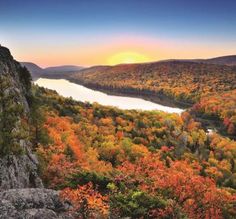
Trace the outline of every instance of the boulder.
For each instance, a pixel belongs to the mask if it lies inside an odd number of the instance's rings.
[[[71,206],[69,203],[63,202],[60,200],[58,192],[54,190],[39,188],[27,188],[25,189],[12,189],[0,192],[0,218],[2,219],[6,218],[7,219],[45,219],[70,219],[74,218],[67,212]]]

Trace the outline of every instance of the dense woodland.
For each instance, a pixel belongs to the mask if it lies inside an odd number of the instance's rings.
[[[214,95],[210,95],[201,99],[201,100],[192,107],[191,111],[192,113],[202,117],[205,118],[212,120],[221,120],[223,123],[221,128],[224,131],[230,136],[235,139],[236,139],[236,88],[235,90],[224,92],[219,93]]]
[[[132,64],[112,66],[99,66],[86,69],[72,75],[69,79],[73,81],[78,82],[90,87],[101,88],[106,90],[110,90],[128,94],[140,95],[160,103],[160,99],[169,99],[169,103],[174,103],[181,105],[190,106],[196,104],[191,112],[199,116],[210,119],[213,118],[221,121],[225,133],[232,137],[236,134],[236,123],[235,119],[236,109],[235,93],[236,89],[236,67],[234,66],[219,65],[179,61],[169,61],[165,62],[160,62],[144,64]]]
[[[121,217],[142,218],[236,218],[236,142],[216,134],[208,134],[202,129],[201,124],[195,121],[187,111],[180,116],[157,111],[126,111],[111,107],[107,107],[96,104],[83,103],[59,96],[56,92],[34,86],[31,104],[31,140],[34,144],[34,149],[40,160],[40,172],[45,184],[49,188],[61,190],[61,198],[69,201],[73,204],[72,213],[78,218],[117,218]]]
[[[1,76],[0,82],[2,110],[0,114],[1,125],[0,138],[2,156],[26,153],[18,142],[24,139],[32,143],[32,149],[39,159],[39,173],[46,187],[59,190],[61,199],[72,204],[70,210],[72,215],[76,218],[120,218],[124,217],[139,218],[176,218],[203,219],[236,218],[236,141],[215,133],[205,133],[201,123],[197,122],[192,115],[202,114],[208,118],[223,120],[228,133],[234,136],[235,128],[235,94],[234,85],[228,81],[224,84],[216,79],[218,86],[212,86],[206,94],[202,93],[202,97],[190,110],[180,114],[170,114],[159,111],[120,110],[114,107],[107,107],[97,104],[84,103],[60,96],[54,91],[31,85],[29,72],[24,68],[19,67],[17,79],[22,86],[22,91],[29,105],[26,113],[23,106],[14,101],[14,93],[17,89],[9,90],[12,81],[7,77]],[[229,76],[233,82],[233,75]]]

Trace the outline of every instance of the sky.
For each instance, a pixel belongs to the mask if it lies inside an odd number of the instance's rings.
[[[205,58],[236,54],[236,0],[230,0],[145,0],[23,0],[0,0],[0,44],[9,48],[16,60],[33,62],[43,67],[68,64],[87,66],[108,64],[112,65],[120,63],[145,62],[176,58]]]

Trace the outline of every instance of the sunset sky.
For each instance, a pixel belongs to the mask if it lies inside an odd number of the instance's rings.
[[[38,1],[30,0],[0,0],[0,44],[9,48],[16,59],[20,61],[28,61],[33,62],[43,67],[56,65],[71,64],[86,66],[105,64],[111,64],[154,61],[163,59],[178,58],[204,58],[236,54],[236,1],[232,0],[207,0],[190,1],[184,0],[107,0],[42,0]]]

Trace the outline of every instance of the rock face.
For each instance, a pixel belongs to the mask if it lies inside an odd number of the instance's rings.
[[[62,218],[60,219],[72,218],[66,212],[70,205],[66,203],[62,203],[59,198],[57,191],[46,189],[42,189],[32,188],[30,189],[11,189],[0,193],[0,218],[7,218],[5,219],[16,218],[23,219],[27,218],[31,219],[36,218],[43,219],[43,218],[47,219]]]
[[[0,159],[0,189],[3,190],[14,188],[26,188],[43,187],[41,179],[38,177],[37,168],[37,163],[33,162],[33,160],[31,160],[29,155],[24,155],[18,156],[14,155],[10,155],[8,156],[4,156],[4,157]]]
[[[0,218],[31,218],[43,218],[47,219],[54,218],[70,218],[66,212],[69,205],[61,202],[57,191],[45,189],[44,190],[42,182],[38,174],[38,162],[37,157],[31,152],[31,143],[29,139],[29,131],[28,118],[30,111],[28,100],[31,94],[29,74],[25,68],[22,68],[20,64],[14,60],[7,48],[0,46]]]
[[[30,150],[31,144],[29,140],[29,131],[27,124],[23,124],[22,120],[28,117],[29,113],[29,106],[27,100],[27,96],[29,96],[31,91],[21,80],[22,67],[13,59],[8,48],[0,47],[0,157],[1,155],[0,164],[0,190],[15,188],[42,187],[42,183],[37,172],[37,160]]]

